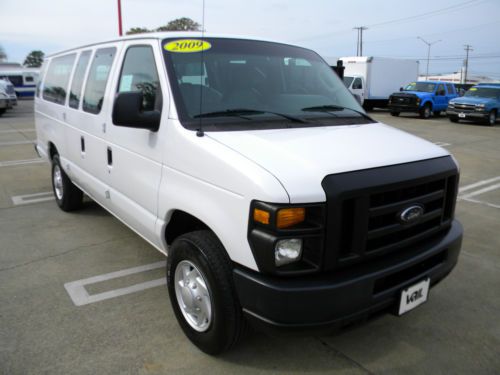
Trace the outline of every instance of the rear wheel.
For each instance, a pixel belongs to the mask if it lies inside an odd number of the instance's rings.
[[[426,104],[425,104],[423,108],[419,110],[420,117],[426,119],[430,118],[432,114],[432,108],[430,104],[428,103]]]
[[[73,184],[62,168],[60,161],[59,155],[55,154],[52,160],[52,182],[53,190],[56,202],[62,210],[68,212],[81,208],[83,199],[83,194],[81,190]]]
[[[6,109],[5,108],[1,108],[0,111],[0,116],[2,116],[6,111]]]
[[[459,121],[458,117],[456,116],[451,116],[450,115],[449,120],[454,123],[458,123]]]
[[[490,111],[490,112],[488,116],[487,123],[487,124],[491,126],[494,126],[496,122],[496,112],[497,111],[494,110]]]
[[[390,112],[391,116],[393,116],[398,117],[400,114],[400,112],[396,111],[392,111]]]
[[[167,263],[167,282],[170,299],[176,318],[187,337],[200,349],[209,354],[216,355],[228,350],[235,345],[240,336],[244,322],[232,279],[232,266],[223,246],[218,239],[211,231],[204,230],[184,234],[175,240],[170,250]]]

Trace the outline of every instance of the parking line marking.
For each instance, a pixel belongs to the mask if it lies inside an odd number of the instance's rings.
[[[38,158],[37,159],[33,159],[19,160],[8,161],[0,162],[0,167],[14,166],[32,164],[45,163],[46,161],[42,159]]]
[[[18,145],[31,144],[35,144],[36,141],[34,140],[26,140],[22,141],[16,141],[0,142],[0,146],[7,146]]]
[[[76,306],[81,306],[129,294],[166,284],[166,278],[157,279],[129,286],[92,295],[89,295],[85,287],[85,286],[134,274],[161,268],[166,266],[166,260],[154,263],[126,269],[96,276],[67,283],[64,284],[65,289]]]
[[[462,198],[460,199],[468,202],[480,204],[485,205],[489,207],[500,209],[500,205],[498,205],[483,201],[475,199],[467,198]]]
[[[23,132],[35,132],[36,130],[31,128],[29,129],[14,129],[0,130],[0,134],[14,133]]]
[[[48,192],[44,192],[32,194],[22,195],[16,196],[12,196],[11,199],[14,205],[23,205],[49,201],[54,199],[53,193],[50,191]]]
[[[474,191],[465,195],[461,196],[462,199],[468,199],[474,196],[475,196],[500,188],[500,183],[498,184],[492,185],[479,190]]]
[[[460,188],[459,189],[459,193],[473,189],[477,187],[478,187],[492,183],[500,180],[500,176],[495,177],[490,179],[478,181],[478,182],[467,185]]]

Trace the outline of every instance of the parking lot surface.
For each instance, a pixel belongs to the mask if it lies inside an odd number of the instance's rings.
[[[465,235],[459,264],[448,278],[431,290],[429,301],[417,309],[401,317],[385,315],[342,331],[333,336],[300,338],[275,338],[250,330],[234,351],[215,358],[204,354],[194,347],[183,334],[175,319],[164,282],[164,257],[119,221],[91,201],[87,201],[84,210],[69,214],[58,209],[51,195],[50,166],[38,159],[32,144],[35,139],[32,101],[20,101],[19,106],[0,117],[0,374],[253,374],[292,373],[385,374],[499,374],[500,368],[500,123],[493,127],[465,123],[453,124],[444,117],[421,120],[416,116],[391,117],[386,111],[371,112],[377,120],[422,137],[449,149],[461,164],[461,187],[456,215],[464,226]]]

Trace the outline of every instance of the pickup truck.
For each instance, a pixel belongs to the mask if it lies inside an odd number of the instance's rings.
[[[430,118],[433,113],[438,114],[442,111],[446,111],[449,100],[456,98],[458,95],[455,86],[450,83],[446,83],[439,81],[421,81],[417,82],[413,82],[402,88],[400,92],[394,93],[389,97],[389,108],[392,116],[398,116],[402,112],[415,112],[419,113],[420,117],[426,119]]]
[[[458,122],[460,119],[484,122],[491,126],[495,125],[500,108],[500,84],[480,84],[469,89],[463,97],[456,98],[450,101],[446,112],[451,122]]]

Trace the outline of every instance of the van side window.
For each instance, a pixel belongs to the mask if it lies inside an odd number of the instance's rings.
[[[66,98],[67,90],[71,72],[75,58],[75,54],[68,55],[57,57],[52,59],[48,68],[47,74],[46,74],[43,86],[43,99],[59,104],[64,104]]]
[[[81,53],[80,57],[77,64],[74,75],[70,91],[69,102],[69,107],[77,109],[79,106],[84,77],[88,64],[90,59],[91,51],[88,50]]]
[[[103,48],[96,51],[88,76],[83,101],[83,110],[93,114],[98,114],[102,107],[106,87],[109,74],[113,61],[116,52],[116,48],[112,47],[113,48]]]
[[[47,61],[44,61],[40,69],[40,74],[36,84],[36,96],[39,97],[40,97],[41,90],[42,80],[45,74],[45,71],[47,67]]]
[[[119,93],[123,92],[140,91],[143,95],[143,105],[142,109],[145,111],[151,111],[157,109],[161,110],[161,106],[160,101],[161,90],[159,90],[159,81],[153,51],[150,46],[132,46],[127,51],[124,60],[120,77],[118,89]]]

